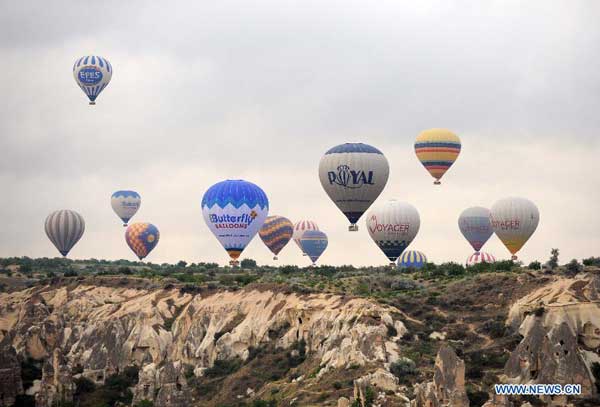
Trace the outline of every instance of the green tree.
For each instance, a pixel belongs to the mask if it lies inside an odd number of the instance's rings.
[[[252,269],[257,267],[257,264],[255,260],[251,259],[243,259],[240,264],[241,268]]]
[[[551,256],[547,264],[548,266],[551,270],[555,270],[558,266],[559,254],[559,250],[558,248],[554,248],[552,249],[551,250]]]
[[[532,261],[528,266],[529,269],[534,270],[540,270],[541,268],[541,263],[538,261]]]

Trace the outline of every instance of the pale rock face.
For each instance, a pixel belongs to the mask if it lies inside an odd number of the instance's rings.
[[[599,361],[598,352],[600,348],[600,275],[588,274],[572,279],[561,278],[532,292],[515,303],[510,310],[507,324],[517,329],[524,338],[512,354],[505,367],[505,375],[503,381],[511,383],[552,383],[565,384],[576,383],[582,385],[582,395],[591,397],[595,392],[594,379],[590,372],[591,363]],[[555,398],[554,403],[564,402]]]
[[[69,367],[59,348],[56,348],[52,353],[52,357],[45,361],[42,371],[42,378],[40,386],[40,390],[35,397],[37,407],[53,407],[57,402],[64,401],[72,401],[75,390],[75,384]]]
[[[416,407],[469,407],[469,401],[466,393],[465,384],[465,366],[464,361],[459,358],[451,347],[443,345],[440,349],[436,358],[433,382],[415,385],[415,399],[411,402],[411,406]]]
[[[17,357],[17,354],[14,348],[6,341],[0,341],[0,405],[1,407],[14,405],[17,395],[23,394],[23,385],[21,375],[21,365]]]
[[[337,407],[350,407],[350,401],[348,398],[344,397],[340,397],[338,400],[337,405]]]
[[[57,349],[70,367],[80,366],[83,370],[82,375],[100,384],[109,376],[131,365],[140,366],[140,380],[134,391],[135,401],[152,400],[156,406],[184,406],[189,400],[189,392],[183,371],[190,368],[198,377],[218,359],[248,358],[250,348],[271,343],[287,349],[300,340],[305,340],[307,354],[319,361],[323,371],[355,365],[373,364],[383,366],[397,360],[401,352],[396,340],[407,332],[404,324],[392,315],[401,315],[397,309],[361,299],[328,294],[303,295],[255,289],[192,295],[175,289],[118,287],[80,283],[81,285],[38,287],[14,293],[0,293],[0,330],[6,331],[6,338],[19,354],[39,358],[49,358]],[[393,326],[397,332],[397,337],[388,338],[388,326]]]
[[[367,387],[370,387],[374,392],[378,394],[378,400],[385,401],[387,391],[388,392],[395,393],[397,397],[404,402],[402,406],[410,406],[410,401],[400,394],[396,394],[399,389],[399,382],[398,378],[388,371],[381,368],[379,368],[374,372],[366,375],[354,380],[354,399],[360,401],[361,405],[365,405]]]

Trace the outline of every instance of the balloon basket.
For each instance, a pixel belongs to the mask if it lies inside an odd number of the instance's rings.
[[[348,230],[352,232],[358,231],[359,230],[358,225],[354,224],[350,224],[352,225],[349,225]]]
[[[235,260],[231,260],[229,263],[230,266],[234,267],[238,267],[239,265],[239,261]]]
[[[396,264],[395,262],[391,262],[390,264],[389,262],[389,267],[393,269],[395,269],[396,265]]]
[[[97,103],[95,101],[91,101],[90,100],[89,105],[94,105]]]
[[[432,183],[435,185],[441,185],[441,181],[437,180]]]
[[[514,254],[511,258],[512,261],[514,261],[518,259],[519,258],[515,255]]]
[[[307,256],[307,254],[303,252],[302,256],[303,254],[303,256]]]
[[[127,227],[128,225],[129,224],[125,223],[124,222],[123,227]]]
[[[278,258],[279,257],[275,256],[274,255],[273,260],[278,260]]]

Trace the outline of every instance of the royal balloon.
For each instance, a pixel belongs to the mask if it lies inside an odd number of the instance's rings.
[[[225,249],[230,257],[230,264],[234,266],[238,265],[238,259],[243,251],[262,226],[268,214],[269,203],[266,195],[262,189],[253,183],[242,180],[226,180],[211,186],[204,195],[201,204],[204,220],[209,228]]]
[[[112,78],[113,70],[111,65],[107,59],[99,56],[85,56],[76,60],[73,66],[73,74],[76,81],[79,86],[88,97],[90,105],[95,105],[96,98],[106,87]]]
[[[342,212],[350,222],[349,230],[354,231],[358,230],[356,223],[381,193],[387,182],[389,175],[389,166],[387,160],[381,151],[369,145],[361,143],[345,143],[329,149],[321,159],[319,166],[319,176],[321,184],[330,198]]]
[[[123,222],[123,226],[126,227],[129,221],[137,212],[141,204],[141,197],[136,191],[123,190],[112,193],[111,200],[111,205],[113,210]]]

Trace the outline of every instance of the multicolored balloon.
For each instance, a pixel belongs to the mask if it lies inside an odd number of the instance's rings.
[[[69,252],[80,239],[85,231],[85,222],[82,216],[78,213],[72,210],[57,210],[48,215],[45,221],[45,231],[48,237],[61,254],[66,257]]]
[[[129,221],[137,212],[141,204],[141,197],[136,191],[122,190],[112,194],[111,199],[111,204],[112,208],[119,218],[124,222],[123,226],[126,227]]]
[[[263,225],[259,231],[259,235],[264,243],[274,255],[274,260],[277,260],[277,256],[292,238],[294,231],[294,226],[290,220],[281,216],[268,216],[264,222]]]
[[[303,235],[306,231],[313,230],[319,230],[318,225],[314,222],[310,220],[301,220],[296,222],[294,226],[293,239],[303,253],[303,255],[306,255],[303,250],[300,241]]]
[[[230,264],[234,266],[238,264],[237,260],[243,251],[262,226],[268,214],[269,205],[267,197],[263,190],[255,184],[242,180],[226,180],[211,186],[204,195],[201,203],[204,219],[209,228],[226,250],[231,258]]]
[[[159,241],[160,235],[159,230],[153,224],[147,223],[134,223],[129,225],[125,233],[125,238],[127,243],[131,249],[137,256],[141,260],[145,258],[155,247]]]
[[[440,180],[446,172],[458,158],[461,150],[461,142],[458,136],[450,131],[445,129],[431,129],[421,132],[417,138],[414,146],[416,154],[419,160],[435,180],[434,184],[438,185],[441,184]]]
[[[369,233],[371,237],[393,265],[397,258],[399,257],[415,238],[420,228],[420,218],[417,209],[409,203],[401,202],[394,200],[390,200],[379,204],[369,211],[366,222]]]
[[[113,71],[112,67],[108,60],[99,56],[85,56],[76,60],[73,67],[73,74],[77,83],[90,100],[89,105],[95,105],[95,101],[98,96],[108,84],[111,79]]]
[[[488,253],[484,252],[480,252],[478,251],[467,258],[466,265],[468,266],[472,266],[481,263],[495,263],[496,261],[495,257],[492,255]]]
[[[319,165],[319,177],[322,185],[328,195],[347,218],[350,222],[349,231],[358,231],[357,221],[378,197],[386,185],[389,175],[389,166],[387,160],[381,151],[369,145],[361,143],[345,143],[329,149],[322,158]]]
[[[513,261],[517,259],[516,254],[530,238],[535,231],[539,223],[539,211],[535,204],[529,200],[524,198],[511,197],[499,200],[492,206],[490,217],[492,227],[495,233],[511,253]]]
[[[397,261],[397,269],[404,269],[408,268],[419,269],[423,267],[427,262],[427,258],[423,252],[410,250],[403,252]]]
[[[316,230],[310,230],[305,232],[300,240],[301,245],[303,250],[308,256],[311,259],[313,266],[328,246],[328,240],[327,236],[324,232]]]
[[[491,225],[489,209],[482,207],[471,207],[464,210],[459,217],[458,222],[459,228],[461,232],[476,252],[479,252],[483,246],[489,239],[494,232]]]

